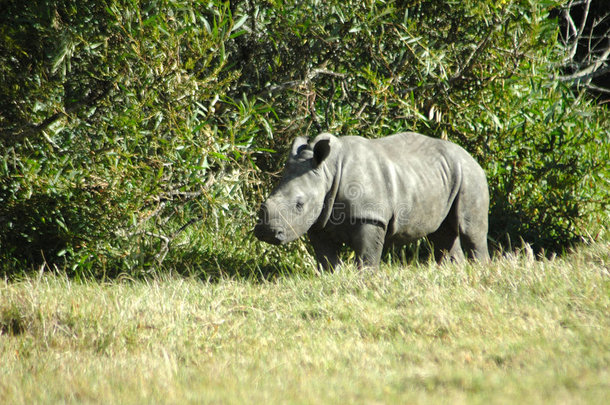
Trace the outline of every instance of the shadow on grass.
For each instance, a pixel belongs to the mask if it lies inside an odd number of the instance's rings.
[[[208,240],[202,243],[171,250],[160,265],[151,254],[147,265],[130,267],[117,258],[105,268],[70,269],[67,263],[63,265],[49,264],[44,263],[33,266],[20,265],[16,262],[12,265],[0,264],[0,277],[11,280],[52,273],[73,279],[106,281],[143,280],[161,276],[173,276],[194,278],[213,283],[229,279],[237,279],[255,282],[268,282],[283,277],[288,277],[298,274],[315,274],[317,270],[311,245],[303,240],[282,247],[267,245],[256,240],[250,235],[242,235],[241,243],[234,243],[227,240],[215,243]],[[432,247],[425,238],[408,245],[387,250],[382,257],[382,262],[405,267],[434,261]],[[509,253],[521,253],[525,247],[537,258],[547,258],[567,254],[581,243],[573,243],[562,245],[560,251],[554,250],[535,249],[532,244],[520,239],[515,243],[508,235],[498,241],[488,237],[491,257],[501,257]],[[354,252],[345,246],[341,253],[342,261],[349,262],[354,259]]]
[[[207,252],[190,251],[182,254],[179,260],[165,264],[157,270],[158,273],[175,274],[186,277],[192,277],[211,282],[217,282],[228,279],[243,279],[256,282],[266,282],[288,274],[304,271],[305,265],[294,260],[287,260],[283,258],[281,252],[269,252],[266,258],[261,256],[248,258],[239,253],[235,254],[211,251]],[[286,252],[289,257],[291,252]]]

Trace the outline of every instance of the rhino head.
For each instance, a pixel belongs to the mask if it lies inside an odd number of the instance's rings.
[[[325,202],[325,197],[332,182],[328,177],[328,171],[324,167],[331,150],[331,144],[336,138],[329,134],[320,134],[310,145],[306,137],[298,137],[293,142],[290,153],[279,184],[276,189],[272,191],[266,201],[261,204],[258,221],[254,229],[254,234],[259,240],[276,245],[284,244],[293,241],[307,232],[320,218]]]

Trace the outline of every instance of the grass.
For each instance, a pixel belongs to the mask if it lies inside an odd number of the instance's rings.
[[[362,272],[350,267],[335,274],[315,275],[304,270],[263,282],[239,278],[207,282],[192,278],[161,276],[142,281],[78,282],[55,274],[0,282],[0,403],[452,403],[606,403],[610,397],[610,243],[604,242],[583,247],[561,258],[536,260],[526,251],[499,259],[490,264],[383,266],[378,272]]]

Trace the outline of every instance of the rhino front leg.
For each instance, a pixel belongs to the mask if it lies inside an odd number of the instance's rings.
[[[358,259],[359,268],[377,268],[380,262],[384,244],[386,230],[382,224],[372,223],[363,223],[355,226],[351,239],[351,246],[354,250]]]
[[[321,232],[314,232],[310,231],[308,234],[310,241],[314,249],[319,269],[325,271],[329,270],[331,271],[336,270],[339,266],[339,256],[338,256],[341,245]]]

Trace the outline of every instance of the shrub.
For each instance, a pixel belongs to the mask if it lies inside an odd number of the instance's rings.
[[[0,252],[6,271],[21,264],[32,265],[65,263],[73,270],[99,272],[138,271],[162,262],[172,240],[189,224],[221,206],[226,182],[218,182],[228,161],[240,158],[231,153],[238,143],[209,124],[216,103],[239,73],[224,70],[227,62],[223,44],[234,36],[236,27],[230,10],[224,2],[160,1],[65,1],[9,2],[2,25],[2,119],[0,129],[2,145],[0,203]]]
[[[253,6],[248,2],[242,2],[244,13],[250,12],[250,32],[236,39],[235,52],[242,67],[238,91],[247,91],[272,104],[281,126],[275,125],[273,149],[299,133],[313,135],[321,130],[372,137],[385,136],[402,130],[414,130],[459,143],[472,153],[488,173],[491,191],[490,236],[497,246],[525,240],[536,248],[557,251],[579,240],[596,217],[598,222],[607,210],[609,135],[610,121],[605,107],[595,104],[589,96],[559,80],[567,48],[558,41],[559,24],[556,16],[563,2],[526,1],[478,2],[419,1],[267,2]]]
[[[74,274],[115,275],[122,271],[134,276],[156,268],[189,269],[211,275],[219,269],[243,273],[274,271],[302,261],[303,246],[298,244],[283,251],[293,253],[271,264],[266,248],[253,240],[249,233],[256,205],[281,164],[284,150],[295,135],[313,135],[322,130],[377,138],[408,129],[455,141],[471,152],[487,171],[492,198],[490,237],[500,245],[522,238],[539,249],[559,250],[582,237],[590,224],[607,214],[609,121],[606,108],[558,79],[567,47],[558,41],[557,11],[563,2],[527,0],[492,2],[466,1],[297,1],[143,0],[69,1],[40,0],[27,2],[8,1],[0,25],[0,269],[7,275],[19,268],[54,264]]]

